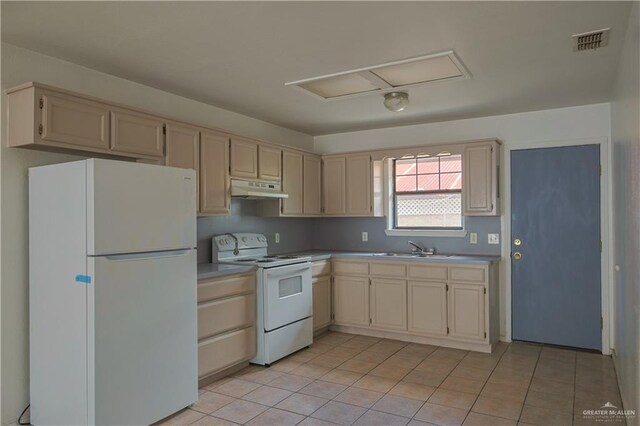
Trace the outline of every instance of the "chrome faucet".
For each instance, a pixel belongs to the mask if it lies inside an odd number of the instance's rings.
[[[427,249],[420,245],[411,241],[408,241],[409,246],[410,245],[415,249],[411,250],[415,253],[419,253],[421,255],[431,255],[435,254],[435,248]]]

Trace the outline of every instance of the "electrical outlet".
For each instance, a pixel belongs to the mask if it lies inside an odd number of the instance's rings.
[[[280,235],[279,233],[275,233],[275,243],[280,243]]]
[[[363,242],[367,242],[368,240],[368,232],[364,231],[362,233],[362,240]]]
[[[488,244],[499,244],[499,234],[497,233],[492,233],[488,234]]]
[[[476,233],[470,233],[469,236],[469,243],[472,244],[477,244],[478,240],[478,234]]]

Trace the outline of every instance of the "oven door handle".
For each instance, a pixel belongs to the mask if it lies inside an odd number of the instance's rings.
[[[311,269],[311,262],[305,262],[296,264],[264,269],[265,273],[268,277],[277,277],[289,275],[299,272],[303,273],[307,270]]]

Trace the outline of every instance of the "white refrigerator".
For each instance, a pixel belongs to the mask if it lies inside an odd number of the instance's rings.
[[[91,159],[82,161],[33,168],[29,169],[29,213],[30,281],[29,286],[31,423],[35,425],[144,425],[153,423],[197,401],[196,224],[196,178],[193,170],[111,160]]]

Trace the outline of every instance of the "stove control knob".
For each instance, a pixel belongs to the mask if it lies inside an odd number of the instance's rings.
[[[247,241],[247,237],[242,237],[242,240],[245,244]]]

